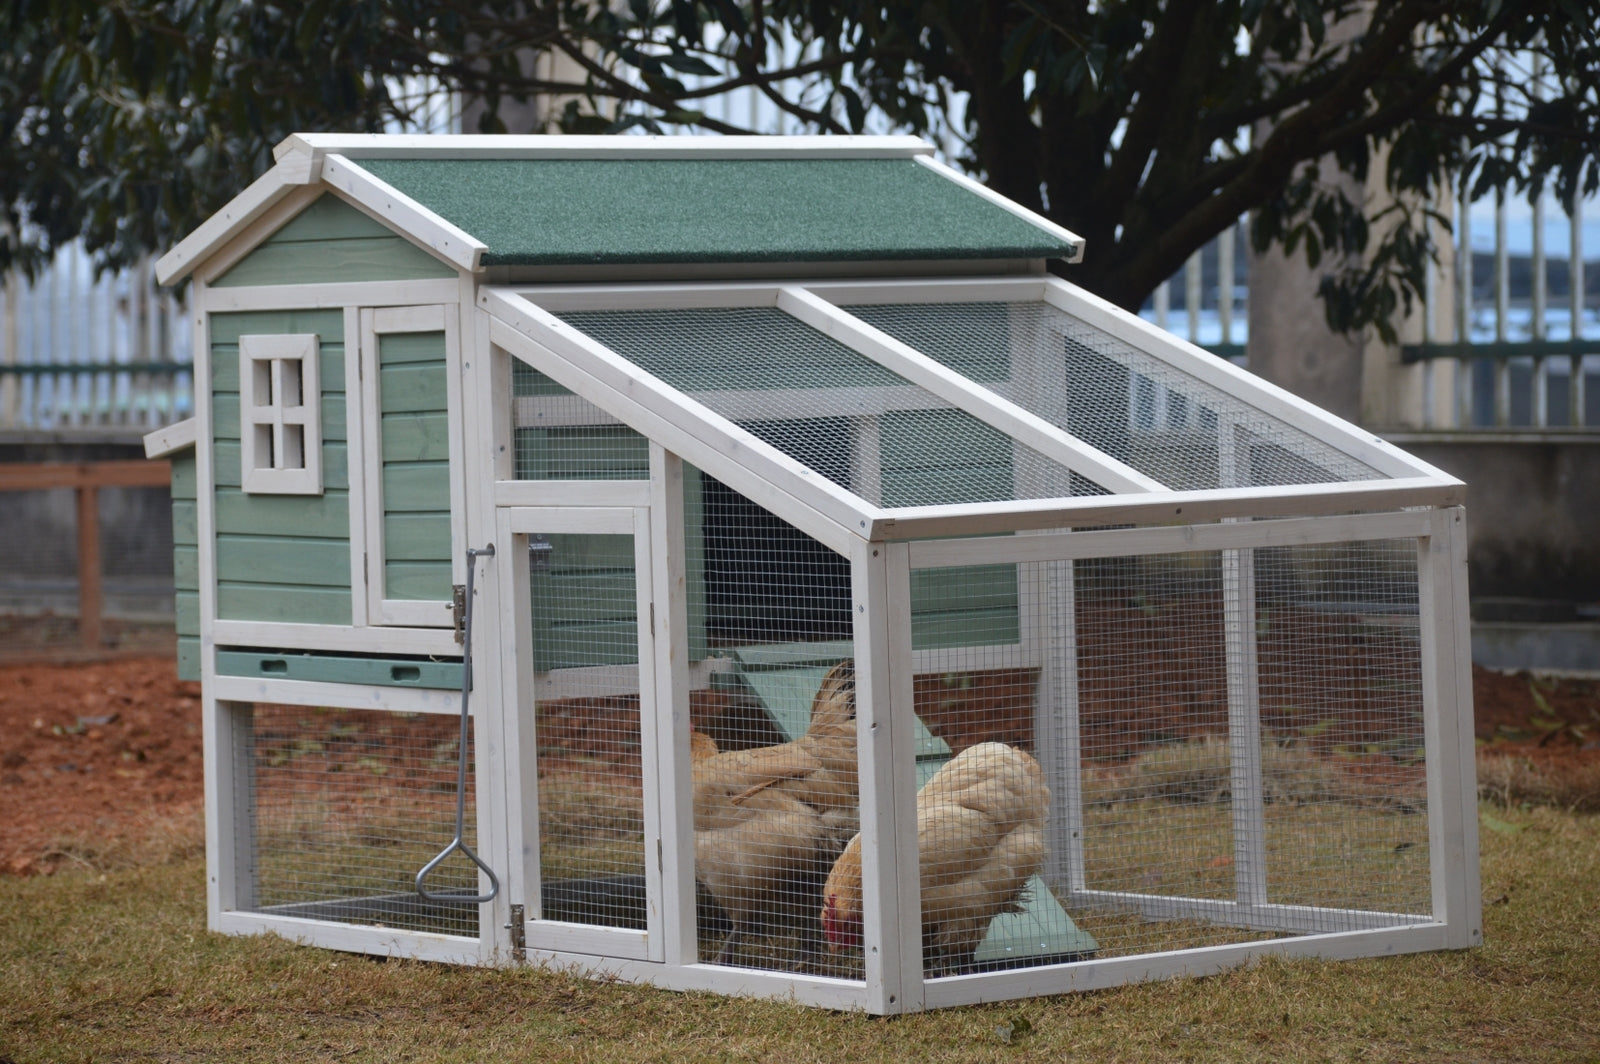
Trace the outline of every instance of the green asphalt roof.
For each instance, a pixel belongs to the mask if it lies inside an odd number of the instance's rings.
[[[591,159],[361,159],[355,163],[486,244],[485,266],[742,262],[778,262],[1069,257],[1072,247],[1056,236],[908,158],[878,159]]]

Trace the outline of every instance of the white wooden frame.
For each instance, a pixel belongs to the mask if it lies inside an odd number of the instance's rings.
[[[359,349],[355,356],[359,388],[359,404],[354,406],[351,421],[351,496],[353,553],[360,543],[361,559],[352,558],[354,587],[364,602],[366,625],[423,628],[449,628],[448,600],[398,600],[387,596],[379,353],[382,337],[405,333],[444,332],[445,340],[451,503],[452,579],[459,583],[463,570],[454,547],[465,542],[461,430],[460,339],[455,305],[436,304],[423,306],[391,306],[359,309]]]
[[[248,334],[240,336],[238,360],[241,449],[241,488],[245,494],[287,494],[320,495],[323,491],[320,362],[319,337],[315,334]],[[291,405],[286,398],[291,384],[299,394],[299,401]],[[271,437],[264,454],[260,437],[262,429]]]
[[[274,933],[293,941],[322,948],[457,964],[479,964],[492,957],[483,929],[477,937],[379,927],[297,916],[283,912],[250,911],[256,906],[248,867],[241,865],[241,855],[254,849],[251,748],[242,718],[258,703],[449,715],[459,711],[459,693],[350,684],[212,676],[202,702],[205,727],[207,803],[208,928],[221,933],[242,935]],[[480,833],[487,810],[479,803]],[[209,673],[213,667],[208,655],[202,668]]]
[[[501,615],[500,685],[502,725],[515,756],[506,760],[502,784],[508,797],[506,836],[517,859],[510,860],[506,881],[507,897],[523,899],[527,949],[658,962],[665,956],[667,902],[663,897],[664,863],[647,860],[651,848],[662,852],[660,748],[672,740],[661,734],[656,663],[651,511],[646,507],[501,507],[497,513]],[[576,924],[542,918],[538,907],[541,893],[537,735],[532,715],[537,696],[534,681],[531,627],[532,608],[527,535],[546,532],[627,535],[633,538],[638,626],[640,722],[647,919],[645,931]]]
[[[1287,933],[1301,937],[1266,943],[1232,945],[936,980],[925,985],[927,1007],[1115,985],[1127,981],[1217,971],[1262,954],[1345,957],[1468,946],[1481,942],[1470,707],[1461,708],[1469,679],[1464,600],[1464,523],[1460,508],[1103,531],[1060,531],[1021,536],[902,543],[910,570],[1001,563],[1029,566],[1069,564],[1076,559],[1205,551],[1220,552],[1224,560],[1224,594],[1230,599],[1253,600],[1248,577],[1227,578],[1227,570],[1244,566],[1251,552],[1260,548],[1408,539],[1417,542],[1432,899],[1430,914],[1395,913],[1267,903],[1265,893],[1265,834],[1249,827],[1260,820],[1259,720],[1252,687],[1237,674],[1253,670],[1253,655],[1230,655],[1230,747],[1237,751],[1254,742],[1250,756],[1235,759],[1235,820],[1245,819],[1245,830],[1235,832],[1236,897],[1232,901],[1090,890],[1083,887],[1081,843],[1067,842],[1066,860],[1057,863],[1054,883],[1068,907],[1132,906],[1148,919],[1199,918],[1230,926]],[[1081,830],[1081,796],[1067,795],[1068,823],[1052,829],[1053,847],[1063,845],[1062,827]],[[1229,638],[1254,639],[1235,629],[1251,615],[1240,608],[1229,615]],[[1078,788],[1078,779],[1055,772],[1050,784]],[[910,635],[897,629],[893,637],[904,655]],[[1074,729],[1069,698],[1065,728]]]

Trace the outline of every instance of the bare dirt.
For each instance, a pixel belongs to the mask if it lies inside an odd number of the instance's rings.
[[[0,875],[47,874],[78,857],[84,842],[119,840],[136,849],[154,825],[179,821],[197,825],[203,790],[199,685],[178,680],[171,654],[96,661],[52,662],[0,660]],[[1479,775],[1488,793],[1507,801],[1530,800],[1600,810],[1600,680],[1543,678],[1478,670],[1474,671],[1475,729],[1479,742]],[[918,691],[919,710],[961,747],[975,718],[1022,718],[1015,705],[1020,682],[961,692]]]

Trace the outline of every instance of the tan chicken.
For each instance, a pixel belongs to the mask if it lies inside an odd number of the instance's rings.
[[[1037,762],[1027,753],[1001,743],[987,742],[970,747],[942,767],[919,792],[917,804],[924,958],[925,968],[934,975],[968,970],[994,916],[1019,910],[1026,882],[1041,868],[1045,854],[1044,830],[1050,796]],[[834,865],[825,884],[821,923],[831,951],[861,943],[862,895],[861,838],[856,835]]]
[[[703,746],[693,765],[696,876],[725,912],[733,928],[719,954],[719,963],[729,963],[742,936],[774,920],[809,926],[819,897],[818,885],[858,822],[854,664],[845,661],[828,672],[814,700],[807,732],[791,742],[753,749],[711,753]]]

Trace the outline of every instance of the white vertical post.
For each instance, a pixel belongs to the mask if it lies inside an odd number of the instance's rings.
[[[0,366],[17,366],[20,361],[20,324],[18,318],[20,310],[20,288],[23,280],[20,271],[12,270],[0,278],[0,293],[3,297],[3,323],[0,327]],[[19,428],[20,390],[18,378],[10,374],[0,376],[0,429],[13,430]]]
[[[694,864],[693,792],[690,747],[690,701],[685,528],[684,473],[682,460],[653,441],[650,445],[652,567],[654,611],[655,709],[658,728],[661,866],[663,895],[662,956],[668,964],[686,965],[698,961]]]
[[[1569,305],[1571,318],[1570,337],[1575,341],[1582,339],[1582,322],[1584,307],[1584,269],[1582,239],[1582,200],[1574,196],[1569,215],[1570,234],[1569,267]],[[1569,426],[1576,427],[1584,424],[1586,408],[1585,395],[1584,357],[1575,353],[1570,356],[1569,399]]]
[[[1460,193],[1460,214],[1456,252],[1457,260],[1456,342],[1464,344],[1470,341],[1471,332],[1473,293],[1473,255],[1471,245],[1471,208],[1469,183],[1463,178]],[[1455,380],[1456,397],[1455,410],[1455,427],[1468,428],[1472,423],[1472,395],[1473,367],[1470,360],[1459,360],[1456,365]]]
[[[1057,891],[1084,891],[1082,767],[1075,604],[1075,563],[1071,559],[1018,565],[1023,643],[1040,669],[1034,719],[1035,751],[1051,793],[1048,823],[1047,862],[1041,875]]]
[[[1435,319],[1438,297],[1439,276],[1438,266],[1431,257],[1424,262],[1424,287],[1422,313],[1422,339],[1425,344],[1431,344],[1437,341],[1437,331]],[[1421,360],[1422,417],[1421,422],[1423,428],[1436,427],[1438,419],[1436,411],[1437,369],[1432,358]]]
[[[1418,588],[1433,917],[1447,925],[1446,947],[1457,948],[1481,944],[1482,936],[1470,651],[1470,629],[1467,607],[1467,546],[1464,508],[1457,506],[1434,511],[1430,533],[1418,542]]]
[[[1509,254],[1507,238],[1507,214],[1504,188],[1496,191],[1494,224],[1495,228],[1495,245],[1494,258],[1495,340],[1501,343],[1507,340],[1509,309]],[[1511,361],[1503,356],[1495,359],[1493,399],[1495,425],[1508,426],[1511,419]]]
[[[1256,588],[1253,549],[1232,549],[1221,551],[1226,669],[1229,712],[1230,779],[1236,900],[1243,905],[1255,905],[1267,902],[1266,842],[1259,695],[1259,675],[1256,636]],[[1219,423],[1219,470],[1221,487],[1243,486],[1242,466],[1238,443],[1239,428],[1225,419]]]
[[[479,954],[486,961],[511,956],[513,904],[523,905],[525,915],[534,913],[539,881],[527,878],[529,865],[537,872],[537,826],[537,805],[528,823],[525,791],[537,795],[536,739],[532,718],[527,559],[493,505],[493,481],[511,476],[514,467],[509,397],[512,393],[509,357],[492,357],[486,315],[475,307],[476,284],[469,275],[458,278],[458,301],[444,306],[447,339],[454,332],[455,342],[446,344],[448,394],[451,402],[449,470],[461,483],[451,485],[452,504],[463,512],[451,521],[453,579],[465,581],[466,548],[495,544],[496,555],[482,559],[474,583],[476,616],[498,618],[499,624],[474,624],[471,694],[476,826],[480,855],[501,876],[502,886],[490,904],[480,907]],[[363,336],[346,336],[346,358],[366,357],[358,348]],[[480,876],[480,892],[489,889]]]
[[[1187,340],[1198,344],[1202,295],[1202,253],[1198,249],[1188,259],[1185,270],[1185,289],[1187,328]]]
[[[1161,282],[1157,287],[1154,294],[1154,310],[1157,326],[1163,329],[1168,329],[1170,313],[1171,285],[1170,279]]]
[[[1218,239],[1218,266],[1217,304],[1222,344],[1232,344],[1233,302],[1236,227],[1228,226]]]
[[[914,678],[912,669],[909,546],[905,544],[860,543],[852,552],[853,596],[862,855],[863,941],[867,1011],[882,1015],[923,1009],[919,867],[916,834],[916,791],[914,753]]]

